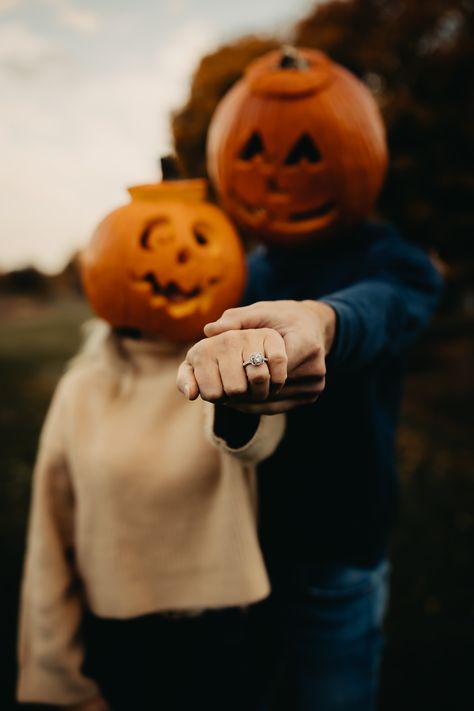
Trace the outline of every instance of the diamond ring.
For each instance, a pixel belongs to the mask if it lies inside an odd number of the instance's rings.
[[[258,352],[255,352],[250,355],[248,360],[244,362],[243,363],[243,367],[245,367],[249,365],[259,366],[265,363],[266,362],[268,362],[268,358],[265,357],[262,353]]]

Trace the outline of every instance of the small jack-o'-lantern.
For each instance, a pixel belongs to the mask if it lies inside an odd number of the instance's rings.
[[[158,334],[172,341],[191,341],[201,336],[204,324],[219,317],[225,309],[239,303],[245,279],[245,264],[242,246],[234,229],[221,210],[205,201],[207,183],[203,180],[185,180],[130,187],[131,202],[109,214],[99,225],[82,255],[81,268],[85,292],[95,312],[115,327],[133,328],[149,334]]]
[[[211,121],[208,142],[208,169],[223,205],[238,223],[269,243],[282,244],[298,244],[325,237],[344,230],[367,217],[380,190],[386,170],[387,152],[384,127],[377,107],[369,91],[356,77],[322,53],[314,50],[286,48],[265,55],[249,65],[245,75],[222,99]]]

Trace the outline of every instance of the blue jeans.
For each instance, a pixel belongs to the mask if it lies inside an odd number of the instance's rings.
[[[389,565],[384,561],[375,567],[367,569],[345,566],[327,565],[308,571],[293,571],[290,580],[276,580],[271,598],[254,609],[254,629],[257,634],[256,648],[260,663],[259,679],[271,679],[270,688],[262,689],[261,693],[265,700],[260,707],[262,711],[373,711],[376,707],[380,661],[383,642],[382,625],[387,605]]]

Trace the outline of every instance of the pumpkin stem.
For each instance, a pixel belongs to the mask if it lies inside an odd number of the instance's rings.
[[[162,180],[165,181],[178,180],[182,179],[182,176],[177,157],[170,154],[165,156],[160,157],[160,161],[162,176]]]
[[[279,68],[292,68],[300,70],[308,69],[309,63],[298,51],[294,46],[286,44],[281,47],[281,54],[278,65]]]

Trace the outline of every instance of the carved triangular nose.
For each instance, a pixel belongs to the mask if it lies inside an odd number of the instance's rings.
[[[272,175],[267,178],[266,184],[267,182],[267,190],[270,192],[278,192],[278,183],[276,179],[273,175]]]

